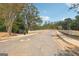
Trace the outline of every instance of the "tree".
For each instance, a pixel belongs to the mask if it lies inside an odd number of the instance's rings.
[[[23,33],[24,31],[24,20],[22,15],[21,17],[18,13],[17,17],[18,18],[14,21],[12,29],[12,32],[17,33]]]
[[[11,4],[5,3],[7,4],[0,4],[0,18],[4,19],[4,23],[6,30],[9,34],[10,36],[11,34],[11,32],[16,32],[17,33],[24,32],[24,34],[28,33],[28,30],[32,30],[37,29],[41,26],[39,26],[42,22],[41,18],[40,18],[38,10],[34,5],[29,3],[30,4],[26,3],[28,4],[20,4],[14,3],[16,4],[10,3]],[[1,23],[2,24],[2,20]],[[2,26],[3,25],[1,25],[1,26]],[[2,30],[2,27],[1,28]]]
[[[70,30],[70,25],[69,25],[72,21],[72,19],[70,18],[66,18],[65,20],[64,18],[64,23],[63,27],[67,30]]]
[[[76,18],[70,23],[70,25],[71,29],[75,30],[79,30],[79,16],[78,15],[74,17]]]
[[[55,22],[55,24],[58,30],[59,29],[64,29],[64,21],[57,21],[59,22]]]
[[[28,30],[33,30],[33,29],[37,24],[42,22],[38,14],[38,10],[37,9],[34,5],[29,3],[30,4],[26,4],[25,3],[24,8],[22,12],[22,14],[24,17],[25,30],[24,34],[25,32],[25,34],[28,33]]]
[[[75,20],[73,20],[69,25],[72,30],[77,30],[77,24]]]
[[[2,16],[5,20],[5,23],[6,29],[9,34],[10,35],[11,35],[12,29],[13,24],[16,19],[18,13],[22,10],[23,6],[23,4],[11,4],[13,3],[9,4],[5,3],[7,4],[0,4],[0,9],[1,13],[0,11],[1,18]]]
[[[76,29],[79,30],[79,15],[75,16],[75,17]]]
[[[5,30],[4,19],[2,18],[0,18],[0,32],[6,31]]]
[[[61,26],[61,29],[68,30],[72,29],[70,28],[70,24],[72,21],[72,19],[71,18],[67,18],[65,19],[63,20],[65,21],[59,21],[55,23],[58,27],[59,30]]]
[[[79,30],[79,16],[77,15],[76,17],[75,15],[75,20],[72,21],[70,25],[70,27],[71,25],[73,29],[78,30]],[[79,14],[79,3],[75,3],[71,4],[71,5],[69,9],[74,11],[78,13]]]
[[[74,11],[78,13],[79,15],[79,3],[72,3],[70,7],[69,8],[69,9]]]

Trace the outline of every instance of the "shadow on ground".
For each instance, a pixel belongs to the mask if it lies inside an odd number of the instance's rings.
[[[56,52],[58,53],[54,55],[57,56],[79,56],[79,47],[73,48],[67,47],[69,48],[64,51],[62,50],[58,52]]]

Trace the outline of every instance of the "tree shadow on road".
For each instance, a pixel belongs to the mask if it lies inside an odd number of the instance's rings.
[[[56,56],[79,56],[79,47],[73,48],[68,47],[68,49],[59,51],[58,50],[57,54],[54,55]]]

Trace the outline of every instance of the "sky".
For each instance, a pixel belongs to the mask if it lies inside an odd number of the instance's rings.
[[[71,10],[69,10],[70,4],[62,3],[38,3],[34,4],[38,9],[40,17],[41,17],[44,22],[47,21],[54,22],[58,21],[63,20],[66,18],[74,18],[77,14],[77,13]]]

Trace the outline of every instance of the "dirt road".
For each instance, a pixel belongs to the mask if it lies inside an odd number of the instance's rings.
[[[65,45],[63,46],[68,45],[64,43],[59,39],[61,38],[58,38],[56,31],[57,30],[43,30],[38,32],[37,33],[37,34],[26,36],[21,37],[17,39],[17,38],[11,40],[5,41],[0,42],[0,56],[1,54],[4,55],[21,56],[46,56],[59,55],[59,53],[64,51],[65,49],[62,45],[64,44]],[[58,43],[59,40],[60,43]],[[61,42],[62,44],[60,44]]]

